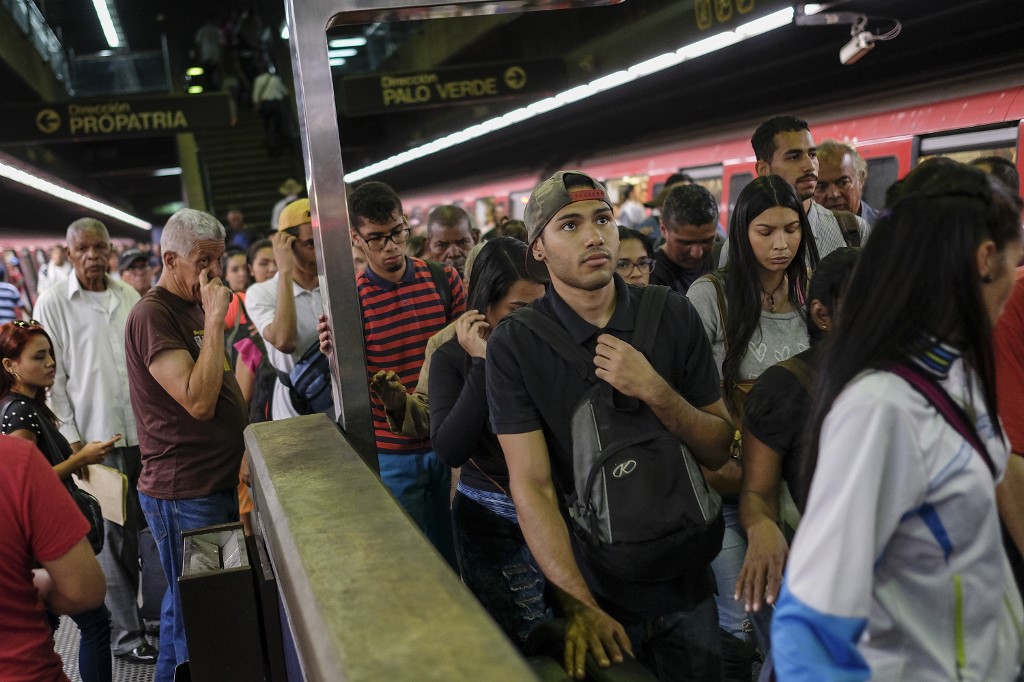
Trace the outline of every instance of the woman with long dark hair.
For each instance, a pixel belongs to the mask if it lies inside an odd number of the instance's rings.
[[[859,256],[859,248],[845,247],[834,251],[820,261],[810,280],[806,305],[806,321],[811,348],[769,368],[757,380],[744,407],[742,444],[743,478],[739,506],[740,518],[748,543],[744,564],[735,588],[734,598],[742,599],[747,611],[759,611],[763,602],[775,604],[791,537],[804,508],[815,464],[804,460],[803,436],[816,392],[814,388],[825,343],[834,328],[848,285]]]
[[[721,374],[723,396],[737,426],[741,423],[744,400],[755,380],[769,367],[810,347],[801,300],[807,282],[806,251],[814,241],[807,218],[794,188],[780,176],[759,177],[741,191],[731,217],[729,236],[730,262],[722,269],[699,278],[686,293],[701,317]],[[732,599],[747,544],[741,530],[738,507],[742,467],[738,455],[717,473],[706,472],[708,482],[723,495],[723,516],[726,528],[722,551],[712,564],[718,588],[717,602],[722,641],[723,680],[750,680],[755,644],[751,634],[751,621],[742,603]],[[755,632],[767,635],[767,620],[752,625]]]
[[[889,192],[888,208],[882,212],[849,287],[835,339],[824,360],[819,400],[813,412],[806,446],[818,459],[805,514],[793,545],[773,625],[774,658],[779,679],[792,680],[1019,680],[1024,643],[1022,607],[1001,540],[994,488],[1005,469],[1009,450],[998,419],[991,330],[1012,288],[1015,267],[1021,256],[1020,199],[977,170],[944,159],[922,163]]]
[[[0,432],[33,442],[47,458],[61,480],[67,482],[72,474],[91,464],[100,464],[121,436],[117,433],[110,441],[86,443],[76,454],[58,429],[56,418],[45,404],[45,392],[53,383],[56,365],[49,336],[37,322],[12,321],[0,326]],[[84,682],[109,682],[112,678],[110,639],[111,628],[109,612],[103,604],[95,609],[71,616],[81,632],[79,651],[79,671]]]
[[[526,269],[527,244],[509,237],[496,237],[486,243],[473,263],[466,312],[456,322],[456,337],[439,347],[431,359],[429,382],[431,440],[439,458],[452,468],[461,467],[460,478],[452,507],[456,552],[462,579],[512,640],[522,646],[533,627],[550,615],[544,600],[545,579],[535,563],[520,530],[513,502],[509,494],[509,475],[498,440],[490,429],[485,391],[486,347],[488,334],[506,315],[544,295],[544,286],[531,278]]]

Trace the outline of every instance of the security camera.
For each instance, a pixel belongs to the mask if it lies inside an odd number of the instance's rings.
[[[841,48],[840,53],[840,60],[843,65],[850,65],[858,61],[874,47],[875,36],[871,33],[867,31],[862,31],[855,34],[848,43]]]

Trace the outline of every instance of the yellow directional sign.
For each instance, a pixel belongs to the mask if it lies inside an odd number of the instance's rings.
[[[337,89],[342,108],[346,115],[357,116],[431,107],[465,104],[476,104],[484,101],[528,95],[538,96],[565,88],[567,81],[565,64],[560,60],[524,60],[513,63],[483,64],[440,68],[427,71],[347,77],[342,80]]]
[[[57,131],[60,126],[61,119],[58,113],[52,109],[46,108],[39,112],[36,118],[36,125],[41,132],[47,134],[51,134]]]
[[[229,102],[226,94],[159,97],[132,97],[21,105],[0,107],[0,120],[4,120],[4,126],[0,127],[0,144],[21,144],[35,142],[166,135],[206,128],[229,126],[231,121]]]

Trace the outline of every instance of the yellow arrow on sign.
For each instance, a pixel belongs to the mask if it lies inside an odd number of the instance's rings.
[[[54,133],[60,127],[61,121],[60,115],[54,110],[49,108],[40,111],[36,117],[36,125],[41,132],[49,134]]]

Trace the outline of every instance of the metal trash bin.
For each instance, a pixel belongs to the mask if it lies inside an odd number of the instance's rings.
[[[254,582],[245,536],[240,523],[230,523],[183,532],[183,567],[178,583],[179,594],[189,654],[189,672],[193,682],[222,682],[226,680],[266,680],[266,674]]]

